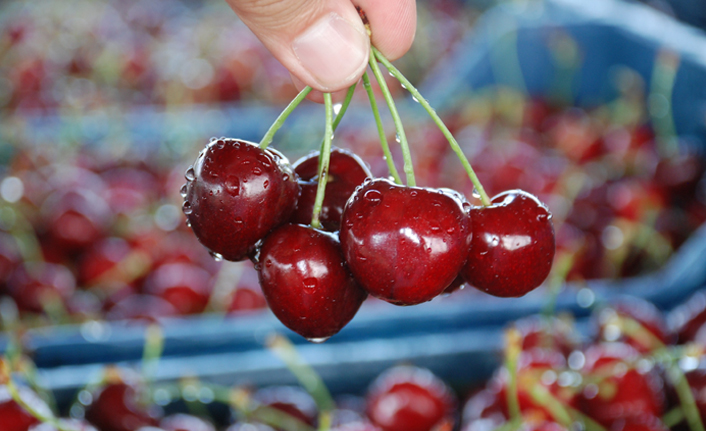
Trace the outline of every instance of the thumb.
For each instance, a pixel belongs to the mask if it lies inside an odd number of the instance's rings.
[[[370,41],[358,13],[350,0],[226,0],[241,19],[255,34],[275,57],[299,80],[317,90],[328,92],[341,90],[355,83],[362,75],[367,65],[370,46]]]

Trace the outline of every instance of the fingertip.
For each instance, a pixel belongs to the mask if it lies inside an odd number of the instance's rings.
[[[414,40],[417,24],[416,2],[412,0],[379,1],[375,0],[358,0],[357,4],[365,13],[371,28],[373,45],[378,49],[390,60],[395,60],[403,56],[410,48]]]

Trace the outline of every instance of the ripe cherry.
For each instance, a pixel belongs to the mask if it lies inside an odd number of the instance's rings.
[[[238,261],[246,259],[253,251],[255,244],[274,228],[288,220],[295,207],[300,190],[295,175],[284,156],[271,149],[262,150],[255,144],[240,140],[223,138],[211,141],[198,157],[194,164],[186,173],[187,184],[181,189],[184,199],[183,210],[194,232],[202,244],[212,252],[221,255],[224,259]]]
[[[545,280],[551,268],[555,251],[554,230],[549,210],[535,196],[520,190],[514,190],[501,193],[493,198],[490,206],[473,208],[469,211],[473,233],[473,240],[461,273],[469,284],[489,294],[501,297],[520,297],[535,289]]]
[[[158,421],[156,413],[138,404],[138,388],[130,384],[121,382],[108,384],[93,395],[91,403],[85,408],[85,418],[92,424],[102,431],[131,431],[144,426],[156,426]]]
[[[187,263],[165,263],[153,269],[144,282],[143,292],[158,296],[170,302],[182,315],[195,314],[203,312],[208,304],[214,280],[209,272],[193,264]]]
[[[651,303],[639,298],[631,297],[628,299],[624,299],[602,309],[597,314],[597,322],[601,339],[610,342],[618,341],[626,343],[642,353],[649,353],[671,341],[662,313]]]
[[[367,414],[370,420],[384,431],[429,431],[440,424],[449,421],[453,424],[452,416],[455,414],[456,400],[452,391],[443,381],[426,369],[413,366],[396,366],[384,372],[372,383],[367,398]]]
[[[637,367],[637,362],[640,353],[626,343],[602,343],[588,347],[585,353],[585,365],[582,372],[590,379],[592,375],[600,378],[597,383],[586,384],[578,397],[578,406],[586,414],[605,426],[610,426],[619,419],[649,415],[661,418],[664,408],[663,382],[654,369]]]
[[[52,306],[53,303],[64,304],[74,292],[76,287],[76,281],[70,270],[63,265],[40,262],[31,262],[17,267],[7,280],[7,289],[21,311],[40,313],[47,307]]]
[[[356,155],[346,150],[334,148],[331,153],[324,200],[320,216],[320,220],[324,230],[332,232],[339,230],[342,215],[346,203],[356,188],[364,182],[366,178],[371,178],[372,174],[366,164]],[[307,224],[311,223],[318,183],[318,164],[319,152],[315,152],[295,162],[293,166],[300,179],[301,193],[295,210],[290,220],[291,223]]]
[[[30,426],[39,423],[39,420],[28,412],[13,399],[6,385],[0,385],[0,423],[3,431],[27,431]],[[36,394],[31,390],[25,387],[20,387],[19,392],[21,399],[28,404],[45,415],[52,415],[51,411],[47,404]]]
[[[271,386],[260,389],[254,393],[252,398],[257,403],[271,407],[281,411],[307,425],[315,426],[318,418],[318,409],[316,403],[309,393],[297,386]]]
[[[465,260],[471,237],[468,218],[463,209],[461,198],[445,191],[397,185],[386,179],[377,179],[367,182],[356,190],[344,210],[340,235],[342,248],[351,270],[362,287],[372,295],[396,305],[413,305],[428,301],[440,294],[454,281]]]
[[[325,339],[339,332],[354,316],[367,295],[358,285],[345,264],[338,239],[334,235],[302,225],[287,224],[275,230],[264,240],[260,253],[260,280],[263,292],[271,310],[284,325],[308,339],[315,340]]]

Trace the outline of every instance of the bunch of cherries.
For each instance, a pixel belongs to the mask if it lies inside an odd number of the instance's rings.
[[[520,297],[539,286],[550,272],[555,250],[554,232],[550,211],[535,196],[520,190],[505,191],[490,199],[483,190],[467,160],[461,158],[479,192],[482,205],[474,206],[455,190],[416,187],[408,151],[404,154],[407,184],[402,184],[394,168],[390,169],[393,179],[373,177],[362,159],[347,151],[330,148],[333,128],[330,94],[326,99],[327,132],[321,150],[292,164],[280,153],[267,147],[282,120],[277,120],[259,145],[237,139],[213,138],[185,174],[187,182],[182,188],[183,208],[188,223],[202,244],[216,257],[232,261],[254,260],[268,305],[283,324],[311,341],[323,341],[338,332],[351,320],[368,294],[399,306],[421,304],[465,282],[489,294],[502,297]],[[377,61],[381,61],[425,107],[446,134],[452,147],[459,146],[417,90],[373,47],[370,65],[376,76],[381,77]],[[400,120],[383,79],[377,78],[397,128],[403,150],[406,144]],[[365,80],[374,114],[378,112],[366,75]],[[306,88],[285,112],[306,96]],[[388,149],[383,137],[381,145]]]

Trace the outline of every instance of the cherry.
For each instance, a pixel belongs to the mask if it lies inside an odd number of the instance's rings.
[[[163,418],[158,425],[165,431],[215,431],[214,425],[204,419],[192,415],[180,413],[178,413]]]
[[[339,230],[341,218],[345,205],[357,186],[361,185],[367,177],[371,179],[372,175],[366,164],[356,155],[346,150],[334,148],[331,153],[324,200],[320,215],[320,220],[324,230],[333,232]],[[318,183],[318,164],[319,152],[315,152],[296,161],[293,166],[300,179],[301,194],[297,203],[297,207],[289,221],[293,223],[306,224],[311,223]]]
[[[208,304],[214,280],[209,272],[193,264],[185,263],[165,263],[153,269],[144,282],[143,292],[161,297],[172,304],[182,315],[202,313]]]
[[[39,420],[28,412],[13,399],[6,385],[0,385],[0,428],[4,431],[27,431],[30,426],[39,423]],[[38,395],[28,388],[20,386],[19,390],[20,396],[23,401],[37,410],[48,416],[52,414],[48,406]]]
[[[473,238],[467,257],[467,261],[460,272],[469,284],[491,295],[502,297],[520,297],[538,287],[548,275],[552,265],[555,251],[554,229],[548,209],[535,196],[520,190],[514,190],[501,193],[493,198],[489,207],[473,207],[469,212],[473,234]]]
[[[76,286],[76,281],[70,270],[63,265],[39,262],[33,262],[18,266],[7,280],[7,292],[12,296],[20,310],[29,312],[40,313],[53,301],[58,301],[63,304],[74,293]]]
[[[77,262],[77,266],[78,280],[81,285],[89,285],[110,279],[120,279],[124,274],[117,267],[120,262],[130,253],[131,247],[125,239],[117,237],[107,237],[91,245],[79,258]]]
[[[667,431],[669,430],[662,420],[656,417],[647,415],[641,415],[618,420],[611,426],[611,431]]]
[[[238,283],[231,297],[230,304],[227,309],[228,314],[264,309],[268,306],[259,284],[259,277],[258,272],[250,263],[246,261],[238,279]]]
[[[169,301],[157,296],[146,294],[128,294],[116,302],[105,315],[107,320],[125,320],[127,319],[148,322],[156,322],[161,318],[177,316],[179,312]]]
[[[664,344],[669,344],[671,340],[662,313],[651,303],[639,298],[633,297],[616,302],[604,308],[597,313],[598,326],[601,339],[605,341],[619,341],[629,344],[641,353],[649,353]],[[625,333],[621,328],[622,326],[620,320],[627,320],[631,319],[640,325],[635,334]],[[624,324],[629,324],[629,321],[625,321]]]
[[[635,364],[639,358],[639,352],[627,344],[621,343],[602,343],[588,347],[585,353],[585,365],[582,372],[589,378],[593,375],[600,378],[598,382],[585,385],[583,390],[578,397],[578,406],[586,414],[605,426],[609,426],[619,419],[648,415],[661,417],[664,407],[663,382],[654,369],[635,368]]]
[[[187,184],[181,189],[184,199],[183,210],[194,232],[202,244],[212,252],[221,255],[224,259],[238,261],[246,259],[253,251],[255,244],[274,228],[288,220],[295,207],[300,190],[295,175],[284,156],[271,149],[262,150],[255,144],[240,140],[223,138],[211,141],[199,155],[193,166],[186,171]]]
[[[484,388],[471,395],[463,406],[462,417],[462,430],[467,431],[492,431],[504,424],[507,420],[507,416],[503,410],[502,403],[499,397],[500,395],[496,388]]]
[[[533,315],[516,321],[513,325],[519,332],[522,338],[522,351],[528,351],[537,348],[558,351],[566,357],[575,349],[577,342],[573,333],[573,328],[570,323],[557,317],[550,317],[537,315]]]
[[[82,420],[72,419],[66,419],[62,418],[58,420],[58,421],[62,428],[71,430],[76,431],[98,431],[96,428],[87,422]],[[31,426],[28,431],[59,431],[56,427],[49,423],[42,423]]]
[[[14,237],[0,230],[0,292],[3,292],[7,279],[12,272],[22,261],[19,248]]]
[[[453,424],[452,416],[455,414],[456,402],[455,396],[449,387],[429,370],[413,366],[397,366],[387,370],[377,377],[370,387],[367,397],[367,414],[372,423],[378,426],[384,431],[429,431],[440,424],[449,421]]]
[[[315,426],[318,418],[318,408],[313,398],[304,389],[294,386],[272,386],[258,389],[252,397],[255,402],[277,409],[296,419],[311,426]]]
[[[387,179],[376,179],[365,183],[355,191],[345,208],[340,233],[341,243],[346,260],[359,283],[372,295],[396,305],[413,305],[428,301],[440,294],[453,282],[464,262],[471,237],[468,218],[463,209],[461,198],[446,191],[396,185]]]
[[[106,384],[97,393],[93,394],[92,402],[86,406],[85,417],[88,421],[102,431],[131,431],[144,426],[157,426],[157,414],[142,406],[138,402],[138,387],[124,382]]]
[[[358,285],[345,264],[338,239],[334,235],[301,225],[286,224],[268,235],[264,241],[260,253],[260,280],[263,292],[271,310],[284,325],[308,339],[313,340],[325,339],[340,331],[354,316],[367,295]]]
[[[706,292],[700,291],[694,294],[686,301],[672,310],[668,316],[668,320],[670,328],[677,336],[677,342],[681,344],[693,341],[699,330],[706,322]]]

